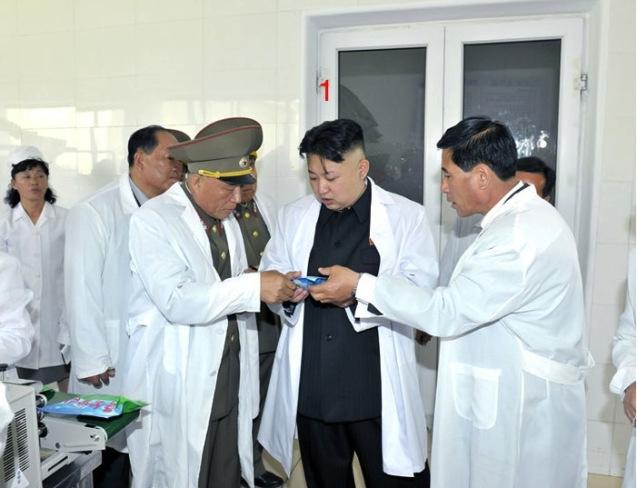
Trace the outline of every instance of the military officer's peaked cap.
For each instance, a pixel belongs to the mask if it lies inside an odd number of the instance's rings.
[[[169,148],[172,157],[187,164],[189,172],[220,179],[233,184],[245,184],[254,182],[252,165],[250,165],[249,154],[261,146],[263,136],[261,125],[253,119],[242,117],[234,117],[217,121],[207,126],[198,133],[193,140],[175,145]]]
[[[167,128],[169,129],[165,129],[172,134],[176,139],[176,140],[180,143],[186,142],[191,140],[190,136],[184,132],[177,129],[173,129]]]

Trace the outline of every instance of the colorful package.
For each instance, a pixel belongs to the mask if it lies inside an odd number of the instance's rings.
[[[76,396],[59,402],[48,404],[41,409],[44,413],[64,415],[80,415],[96,417],[108,419],[114,417],[141,409],[147,403],[130,400],[121,396],[94,394],[96,395],[88,395]]]

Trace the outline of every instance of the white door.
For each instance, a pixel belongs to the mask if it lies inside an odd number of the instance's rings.
[[[356,119],[365,130],[372,166],[376,166],[386,187],[424,204],[437,242],[443,246],[456,214],[440,195],[439,153],[435,144],[446,129],[466,116],[485,115],[502,121],[511,128],[517,144],[519,156],[539,156],[558,173],[553,202],[577,235],[580,176],[580,81],[583,46],[583,20],[577,17],[560,17],[546,20],[527,20],[515,19],[493,22],[478,20],[374,26],[327,30],[320,33],[318,42],[319,60],[315,90],[317,122],[345,116]],[[415,63],[418,48],[424,61]]]

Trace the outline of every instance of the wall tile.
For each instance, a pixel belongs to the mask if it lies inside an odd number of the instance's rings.
[[[278,102],[277,111],[277,122],[281,124],[298,124],[300,120],[300,110],[301,82],[301,76],[298,69],[290,70],[286,70],[280,69],[277,74],[277,98]]]
[[[634,182],[630,181],[624,182],[606,182],[602,183],[600,191],[599,214],[606,216],[598,222],[597,239],[597,243],[627,244],[629,239],[630,223],[630,218],[634,211],[631,207],[632,193]]]
[[[75,127],[75,106],[73,82],[69,80],[41,80],[39,81],[26,81],[19,84],[19,96],[22,109],[21,123],[23,128],[52,128]]]
[[[290,10],[321,10],[331,8],[338,8],[351,7],[357,5],[357,0],[278,0],[279,11]],[[386,1],[384,3],[395,3],[397,2]]]
[[[587,376],[586,387],[587,385],[587,418],[591,420],[607,422],[613,422],[615,414],[614,409],[615,396],[609,390],[608,386],[614,373],[615,369],[611,364],[597,363],[593,369]]]
[[[57,0],[53,2],[43,2],[39,0],[19,0],[17,4],[17,35],[29,35],[53,32],[57,33],[62,32],[69,32],[74,29],[73,0]]]
[[[136,18],[138,23],[171,22],[192,19],[200,19],[203,12],[202,0],[181,0],[178,2],[171,0],[137,0]]]
[[[301,13],[298,11],[290,11],[286,12],[280,12],[277,16],[277,47],[278,65],[281,69],[299,72],[302,66],[302,61],[301,48],[303,41],[301,35]]]
[[[217,71],[212,70],[206,73],[204,87],[204,98],[206,102],[206,115],[208,120],[214,120],[225,117],[241,115],[251,117],[257,120],[262,124],[271,123],[276,123],[277,105],[276,70],[265,70]]]
[[[609,3],[610,7],[609,22],[612,27],[609,30],[609,48],[611,52],[626,52],[635,53],[635,23],[636,13],[634,0],[613,0]]]
[[[626,267],[628,252],[626,245],[612,244],[597,244],[595,251],[594,280],[593,289],[593,304],[623,304],[625,290],[624,285],[626,277]]]
[[[630,438],[635,432],[634,428],[626,422],[621,424],[614,424],[611,450],[610,469],[610,474],[613,476],[623,476],[625,466],[627,449]]]
[[[611,363],[611,349],[612,339],[616,330],[621,309],[619,304],[613,305],[593,305],[590,329],[589,334],[589,349],[594,358],[597,363]]]
[[[19,78],[21,62],[20,61],[20,54],[13,42],[14,37],[1,35],[0,38],[0,58],[2,61],[0,64],[0,82],[5,82],[17,80]]]
[[[204,44],[206,48],[206,55],[204,61],[207,73],[230,70],[268,70],[276,66],[277,15],[272,13],[255,15],[221,15],[204,20]],[[259,32],[259,36],[249,36],[242,34],[246,32]]]
[[[230,14],[245,14],[273,12],[277,10],[277,0],[236,0],[229,2],[226,0],[204,0],[204,18],[211,18],[219,15]],[[261,31],[246,31],[246,35],[258,37]]]
[[[623,111],[620,113],[607,111],[604,124],[603,149],[602,175],[605,181],[635,181],[635,136],[636,132],[635,111]]]
[[[203,107],[200,96],[202,88],[201,77],[191,77],[185,76],[181,73],[164,73],[163,76],[150,75],[137,77],[136,82],[136,108],[138,116],[138,125],[143,126],[151,124],[173,125],[204,124]]]
[[[17,8],[18,0],[3,0],[0,4],[0,32],[4,36],[15,36],[17,31]],[[4,43],[0,40],[0,46]]]
[[[276,158],[276,135],[277,129],[276,124],[272,123],[262,124],[263,132],[263,142],[261,147],[258,151],[257,169],[259,181],[264,180],[272,180],[276,181],[278,177],[278,162]]]
[[[89,31],[81,31],[76,33],[76,55],[77,77],[80,79],[94,77],[132,76],[136,71],[137,67],[133,56],[123,56],[122,53],[130,52],[137,42],[136,26],[119,26]]]
[[[17,114],[21,114],[19,96],[18,82],[16,81],[8,82],[0,81],[0,105],[0,133],[7,132],[13,132],[17,138],[20,134],[21,118],[16,117]]]
[[[73,34],[69,33],[42,34],[20,37],[19,76],[21,80],[31,81],[36,80],[49,80],[72,79],[75,75],[75,67],[74,60],[75,56]]]
[[[606,109],[607,113],[628,115],[632,113],[633,117],[636,97],[635,88],[635,54],[633,49],[633,53],[609,53],[608,60],[608,71],[611,73],[621,73],[621,75],[607,77]]]
[[[136,1],[126,0],[111,0],[104,2],[97,0],[75,0],[74,5],[74,11],[76,31],[93,30],[99,28],[135,24]]]
[[[137,126],[138,112],[136,109],[137,97],[136,87],[137,83],[136,78],[132,76],[124,77],[79,79],[76,82],[76,126],[81,127],[120,126],[124,125]]]
[[[185,78],[196,78],[201,79],[202,71],[202,25],[200,20],[190,20],[165,23],[146,24],[137,27],[135,31],[136,40],[134,47],[136,54],[136,73],[140,75],[179,75]]]
[[[593,473],[608,474],[610,466],[610,451],[612,440],[612,431],[613,427],[611,423],[593,421],[589,421],[587,425],[588,433],[587,446],[588,470]]]

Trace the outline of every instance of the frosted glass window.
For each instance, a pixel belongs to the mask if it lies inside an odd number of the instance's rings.
[[[501,121],[508,125],[516,141],[519,157],[534,156],[541,158],[552,168],[556,170],[561,40],[539,41],[495,43],[464,45],[464,85],[463,108],[464,116],[486,115]]]
[[[415,48],[345,51],[339,53],[338,113],[340,118],[349,118],[356,121],[363,127],[368,158],[371,164],[370,175],[377,183],[386,189],[400,194],[419,203],[423,203],[424,163],[424,124],[426,48]]]

